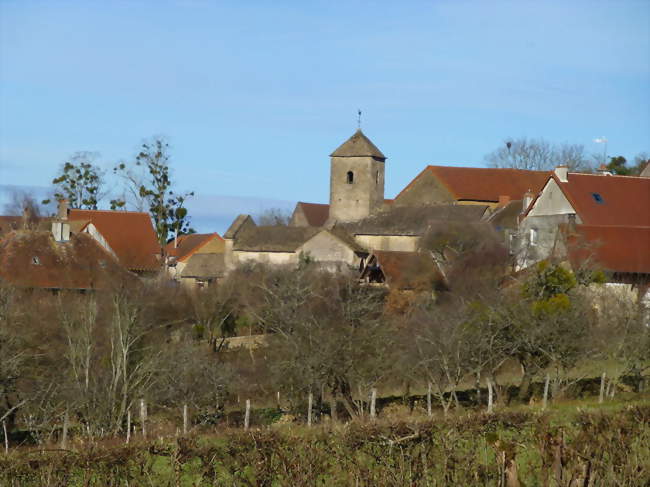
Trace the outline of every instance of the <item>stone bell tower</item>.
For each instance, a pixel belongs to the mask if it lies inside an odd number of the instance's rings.
[[[362,219],[376,212],[383,206],[384,194],[385,157],[379,149],[358,129],[352,136],[331,154],[330,197],[329,222],[350,222]]]

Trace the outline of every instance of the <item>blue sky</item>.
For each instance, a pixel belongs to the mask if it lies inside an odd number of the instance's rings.
[[[386,195],[391,198],[427,164],[482,165],[484,156],[510,137],[542,137],[551,141],[583,144],[589,153],[602,150],[592,140],[603,135],[609,139],[608,153],[631,157],[650,148],[650,3],[646,1],[514,1],[344,2],[91,1],[0,1],[0,184],[47,187],[65,157],[79,150],[99,151],[104,166],[132,157],[142,139],[155,134],[166,134],[172,143],[174,175],[179,187],[200,194],[192,208],[200,230],[221,230],[231,215],[260,206],[289,206],[297,200],[327,202],[329,187],[329,153],[356,130],[356,108],[363,110],[363,130],[388,157]],[[226,215],[217,223],[211,223],[211,214]]]

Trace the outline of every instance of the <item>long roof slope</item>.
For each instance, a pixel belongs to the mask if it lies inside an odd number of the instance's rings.
[[[195,234],[179,235],[175,242],[173,240],[168,243],[165,248],[166,255],[176,257],[178,261],[184,261],[190,257],[213,239],[223,240],[216,231],[215,233],[205,234]]]
[[[554,174],[553,177],[585,225],[643,226],[650,226],[650,178],[626,176],[612,176],[576,173],[568,173],[567,182],[562,182]]]
[[[509,196],[511,200],[518,200],[529,190],[536,193],[541,189],[552,173],[548,171],[537,171],[502,168],[482,168],[429,165],[397,195],[396,200],[405,192],[414,185],[417,180],[428,173],[433,174],[451,194],[456,200],[498,202],[500,196]]]
[[[0,281],[5,281],[19,287],[54,289],[100,289],[108,287],[113,279],[129,279],[131,275],[119,265],[115,258],[103,249],[89,234],[72,234],[67,242],[55,242],[50,231],[36,231],[18,230],[8,234],[0,242]]]
[[[650,227],[601,226],[593,225],[577,225],[575,233],[569,237],[569,257],[575,263],[579,264],[586,261],[591,261],[611,272],[645,274],[650,274]]]
[[[71,209],[68,216],[69,220],[88,220],[93,224],[105,239],[120,261],[127,268],[133,270],[155,270],[158,266],[156,255],[160,253],[160,248],[148,213],[122,211],[90,210]]]

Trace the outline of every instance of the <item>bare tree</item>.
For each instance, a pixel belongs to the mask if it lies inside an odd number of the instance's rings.
[[[279,208],[269,208],[260,213],[256,218],[259,225],[264,226],[286,226],[289,224],[291,217],[291,213],[287,210]]]
[[[384,292],[368,287],[361,287],[354,279],[319,271],[308,265],[297,270],[281,269],[269,271],[258,286],[264,300],[253,311],[255,315],[274,336],[269,348],[269,367],[279,386],[290,397],[301,401],[311,390],[318,404],[324,400],[321,391],[328,393],[332,414],[336,413],[340,401],[350,415],[363,414],[364,399],[376,383],[386,375],[390,367],[391,337],[389,326],[382,316]]]
[[[22,217],[22,225],[24,228],[33,229],[37,228],[42,212],[41,206],[33,196],[24,191],[14,191],[11,193],[10,200],[4,205],[4,213],[7,215]]]
[[[485,156],[486,161],[490,167],[503,168],[511,168],[531,170],[550,170],[559,165],[567,165],[570,171],[577,172],[591,172],[590,165],[584,153],[584,146],[576,144],[553,144],[543,139],[529,139],[525,137],[515,139],[507,139],[502,146]]]

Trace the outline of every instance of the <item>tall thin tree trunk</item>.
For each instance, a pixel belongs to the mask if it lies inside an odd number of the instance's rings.
[[[600,386],[599,403],[603,403],[604,399],[605,392],[606,372],[603,372],[601,376]]]
[[[544,391],[543,400],[543,409],[547,409],[548,394],[549,390],[550,374],[547,373],[545,379]]]

